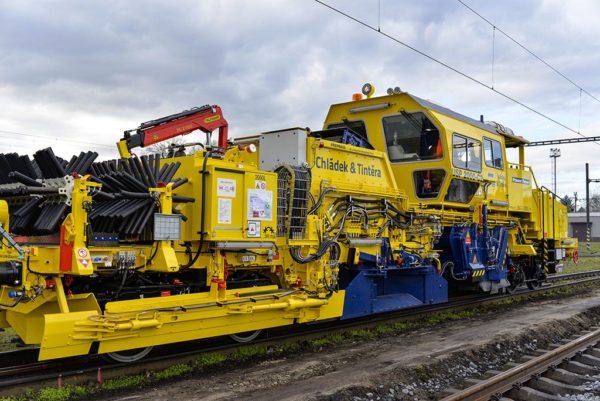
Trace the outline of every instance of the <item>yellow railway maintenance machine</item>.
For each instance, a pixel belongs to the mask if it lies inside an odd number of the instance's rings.
[[[524,164],[524,140],[500,126],[473,120],[398,90],[381,97],[373,97],[373,88],[366,84],[361,95],[355,95],[352,102],[332,105],[322,131],[295,128],[269,132],[232,141],[227,136],[228,125],[219,107],[208,105],[147,122],[125,133],[118,145],[122,159],[97,162],[95,152],[82,153],[66,162],[47,147],[32,157],[0,153],[0,326],[11,327],[25,344],[40,344],[39,360],[98,352],[126,362],[145,356],[151,346],[230,334],[239,341],[251,340],[260,329],[323,320],[346,319],[410,307],[446,302],[450,291],[508,292],[524,282],[533,289],[576,249],[577,243],[567,236],[567,211],[548,190],[538,188],[531,169]],[[207,144],[218,129],[218,145],[187,153],[181,144],[168,157],[131,155],[133,148],[144,147],[196,130],[207,133]],[[505,148],[519,147],[519,163],[507,162]]]

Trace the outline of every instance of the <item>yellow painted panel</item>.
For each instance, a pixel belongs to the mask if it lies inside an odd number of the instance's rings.
[[[40,360],[44,360],[76,355],[83,355],[88,353],[93,341],[74,339],[74,329],[77,322],[87,320],[89,317],[98,313],[94,310],[75,312],[50,314],[44,315],[44,322],[42,339],[39,357]]]
[[[241,240],[244,228],[243,221],[245,184],[244,186],[244,170],[239,171],[211,168],[207,182],[206,199],[206,215],[205,230],[208,234],[209,240]]]
[[[536,255],[536,251],[531,244],[511,244],[510,246],[511,252],[513,256],[534,256]]]
[[[212,305],[206,297],[203,301],[195,294],[168,297],[152,300],[134,300],[109,303],[106,314],[112,317],[110,322],[95,324],[91,322],[80,324],[74,337],[83,338],[86,334],[92,338],[95,332],[99,337],[99,352],[103,353],[211,337],[250,331],[292,324],[296,322],[301,322],[328,319],[339,317],[343,311],[344,291],[336,292],[327,300],[312,298],[304,299],[293,294],[289,295],[278,291],[279,296],[269,297],[269,291],[250,291],[253,289],[244,289],[239,292],[240,303],[235,303],[234,291],[229,291],[228,301],[219,306]],[[145,308],[149,313],[131,314],[124,311],[140,310]],[[63,352],[73,352],[72,340],[65,348]],[[58,335],[57,329],[53,327],[52,332]],[[116,315],[123,311],[120,320]],[[250,296],[258,302],[249,301]],[[152,313],[149,307],[156,308]],[[177,306],[185,306],[179,310]],[[55,355],[59,350],[53,350]]]
[[[508,169],[508,186],[510,210],[517,212],[533,212],[536,208],[535,201],[532,195],[533,193],[533,176],[529,170],[521,169]]]
[[[36,298],[34,302],[28,302],[20,303],[15,307],[6,311],[6,319],[11,326],[23,341],[27,344],[39,344],[42,340],[42,335],[44,328],[44,319],[46,315],[60,314],[59,307],[55,296],[52,291],[45,291],[42,295]],[[86,311],[90,311],[94,314],[100,313],[100,309],[96,300],[92,294],[81,294],[67,297],[68,307],[71,312]]]
[[[250,171],[245,174],[245,190],[243,196],[244,200],[242,217],[243,217],[243,234],[244,239],[252,239],[259,240],[270,234],[273,236],[277,228],[277,174],[264,171],[255,170],[257,171]]]
[[[317,143],[317,139],[313,138],[307,154],[307,161],[311,167],[313,184],[317,185],[324,179],[330,186],[351,188],[356,192],[370,193],[374,189],[387,192],[391,195],[394,190],[397,194],[397,184],[386,156],[383,152],[367,149],[362,149],[343,144],[321,140],[322,145]]]

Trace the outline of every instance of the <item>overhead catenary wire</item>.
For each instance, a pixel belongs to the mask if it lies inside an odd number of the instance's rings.
[[[42,135],[30,134],[8,130],[4,130],[0,129],[0,133],[3,133],[13,135],[29,137],[39,139],[41,138],[53,141],[57,141],[62,140],[61,138]],[[69,142],[73,143],[77,143],[95,147],[96,148],[100,147],[113,150],[114,146],[97,143],[88,142],[70,138]]]
[[[494,88],[493,84],[489,85],[482,81],[460,70],[413,46],[412,46],[396,37],[386,33],[381,28],[381,26],[375,27],[366,22],[359,19],[339,9],[328,4],[321,0],[314,0],[319,4],[373,31],[411,50],[436,63],[477,84],[486,88],[514,103],[559,126],[580,136],[586,137],[578,131],[563,123],[513,97],[506,93]]]
[[[583,137],[586,137],[581,134],[581,124],[582,102],[582,93],[584,93],[594,100],[600,103],[600,99],[599,99],[588,91],[583,88],[549,63],[508,34],[468,5],[462,0],[456,0],[461,4],[488,24],[493,27],[493,46],[492,50],[493,54],[492,67],[492,87],[494,80],[494,62],[495,32],[498,31],[507,38],[546,66],[565,80],[577,88],[579,93],[579,114],[577,134]]]
[[[581,92],[585,93],[591,98],[600,103],[600,99],[599,99],[588,91],[584,89],[579,85],[549,63],[508,34],[471,7],[462,0],[456,0],[469,10],[491,26],[492,26],[494,30],[499,32],[518,46],[542,63],[554,72],[577,88]]]

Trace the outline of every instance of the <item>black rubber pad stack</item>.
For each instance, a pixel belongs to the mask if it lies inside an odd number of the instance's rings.
[[[65,195],[60,194],[58,188],[67,182],[65,178],[71,175],[91,175],[88,180],[102,184],[102,189],[90,191],[93,200],[89,211],[90,232],[105,233],[112,238],[138,240],[152,240],[151,228],[154,213],[158,212],[157,194],[149,191],[163,183],[171,182],[181,163],[177,162],[160,165],[160,156],[153,155],[123,159],[95,162],[98,156],[96,152],[82,152],[68,161],[56,156],[51,148],[45,148],[35,153],[32,160],[27,156],[20,156],[15,153],[0,154],[0,199],[8,200],[10,213],[10,231],[15,234],[31,236],[51,234],[59,232],[61,223],[70,211]],[[176,179],[173,186],[180,185],[187,180]],[[180,201],[192,201],[187,198]]]

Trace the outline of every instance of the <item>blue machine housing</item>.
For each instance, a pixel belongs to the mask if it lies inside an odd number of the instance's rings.
[[[484,227],[474,223],[469,226],[461,225],[455,225],[445,232],[438,245],[443,252],[441,258],[443,266],[451,266],[443,271],[444,276],[451,282],[462,282],[477,283],[484,292],[494,292],[498,289],[508,286],[506,266],[511,262],[508,256],[508,232],[505,227],[497,226],[490,231]]]
[[[419,256],[403,251],[390,251],[388,242],[384,241],[381,252],[379,257],[361,252],[359,256],[360,264],[340,270],[340,288],[346,290],[344,312],[341,319],[347,319],[424,305],[448,302],[448,283],[432,264],[422,261]]]

